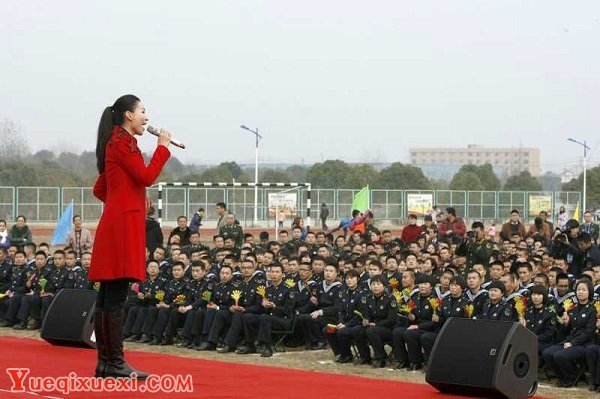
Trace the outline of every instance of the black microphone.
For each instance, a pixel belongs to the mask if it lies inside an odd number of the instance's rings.
[[[147,130],[149,133],[158,137],[159,135],[159,129],[149,125],[148,127],[147,125]],[[170,143],[179,148],[184,149],[186,148],[184,144],[180,142],[173,138],[171,138],[170,141]]]

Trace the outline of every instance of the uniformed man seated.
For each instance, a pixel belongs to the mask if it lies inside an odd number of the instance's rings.
[[[324,349],[326,345],[322,330],[328,324],[336,323],[338,309],[337,305],[341,283],[337,278],[338,271],[337,266],[333,259],[329,259],[324,271],[324,280],[320,282],[317,286],[315,295],[310,298],[310,300],[314,306],[314,310],[309,314],[301,314],[298,318],[298,322],[301,327],[306,339],[307,349],[316,350]]]
[[[236,353],[241,354],[246,354],[253,353],[256,348],[261,348],[261,357],[270,357],[273,355],[272,330],[288,330],[291,326],[294,309],[294,291],[287,286],[283,281],[283,267],[279,264],[274,264],[269,267],[269,285],[264,291],[261,303],[263,310],[261,314],[253,313],[245,314],[243,319],[246,345],[237,349]]]

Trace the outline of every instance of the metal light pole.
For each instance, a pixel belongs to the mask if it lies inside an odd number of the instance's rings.
[[[582,142],[576,140],[572,138],[568,138],[568,140],[577,144],[583,147],[584,154],[583,161],[583,190],[582,209],[582,213],[585,213],[587,211],[586,204],[587,182],[587,151],[591,149],[588,147],[585,140]]]
[[[241,125],[240,128],[248,131],[254,134],[256,139],[255,143],[255,190],[254,211],[253,226],[255,227],[257,226],[258,208],[258,162],[259,140],[263,137],[258,133],[258,129],[253,130],[244,125]]]

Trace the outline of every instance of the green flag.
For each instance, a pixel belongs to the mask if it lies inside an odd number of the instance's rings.
[[[369,186],[367,186],[363,188],[358,192],[354,196],[351,210],[358,210],[361,212],[363,212],[370,208],[370,195]]]

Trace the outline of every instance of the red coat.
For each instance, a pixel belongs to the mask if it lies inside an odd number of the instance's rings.
[[[137,140],[117,125],[106,147],[105,162],[105,170],[98,178],[93,189],[94,195],[104,203],[104,210],[97,227],[89,276],[90,281],[98,281],[125,278],[142,281],[146,278],[145,249],[146,245],[145,226],[145,189],[153,184],[170,156],[170,151],[164,146],[158,145],[147,167],[144,163],[144,159],[137,145]]]

